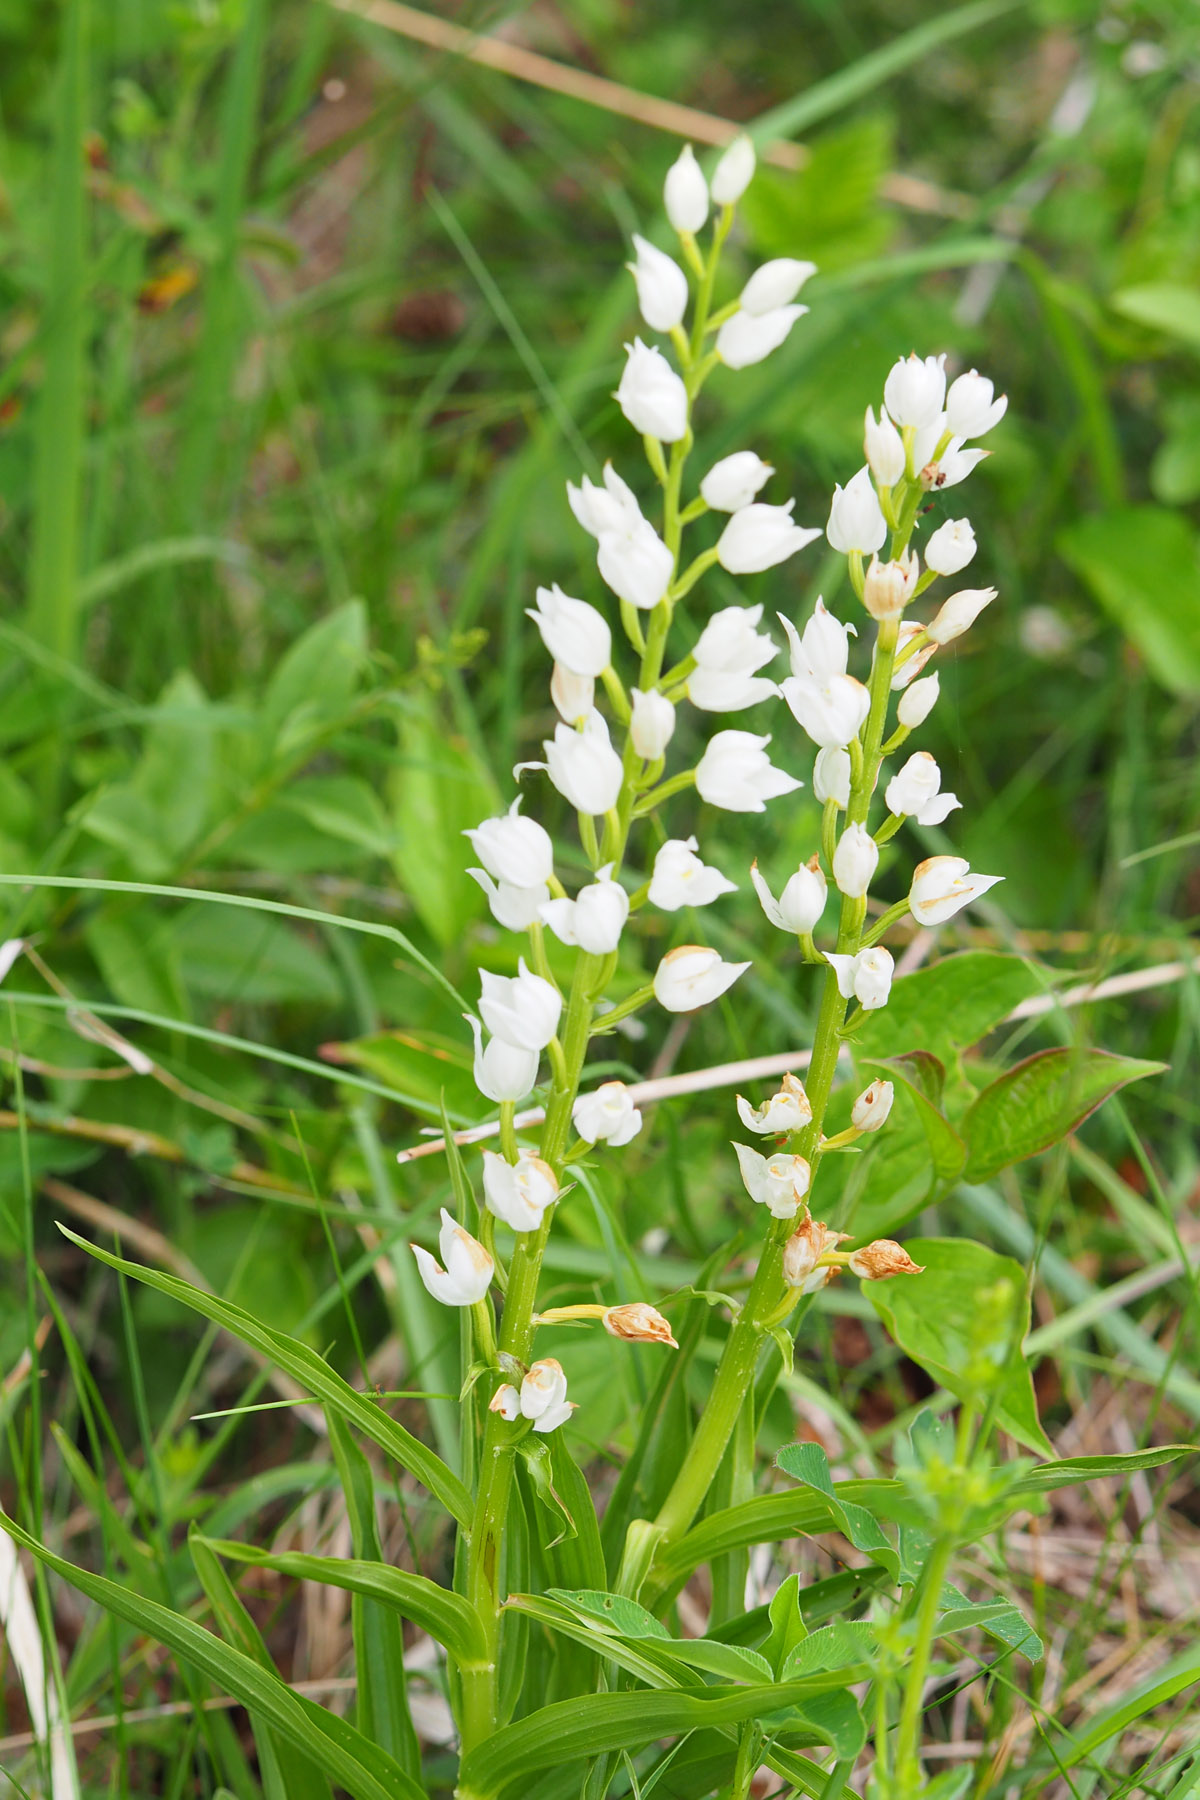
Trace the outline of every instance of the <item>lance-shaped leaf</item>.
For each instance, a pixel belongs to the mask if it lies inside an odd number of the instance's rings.
[[[423,1791],[393,1759],[338,1717],[298,1695],[254,1659],[222,1641],[193,1620],[125,1588],[120,1583],[79,1568],[53,1552],[1,1513],[0,1525],[16,1543],[105,1610],[160,1643],[212,1679],[301,1752],[357,1800],[426,1800]]]
[[[296,1378],[317,1398],[336,1411],[422,1482],[460,1524],[469,1525],[473,1505],[466,1488],[430,1448],[385,1413],[371,1398],[356,1391],[306,1344],[264,1325],[241,1308],[198,1289],[182,1279],[120,1258],[83,1238],[59,1222],[59,1230],[80,1249],[123,1274],[153,1288],[191,1308],[271,1358],[277,1366]]]
[[[895,1342],[949,1392],[960,1398],[978,1397],[986,1386],[996,1388],[999,1423],[1019,1442],[1043,1456],[1051,1450],[1039,1422],[1030,1371],[1021,1347],[1030,1321],[1025,1272],[1018,1263],[967,1239],[920,1239],[905,1246],[925,1270],[919,1278],[864,1282],[864,1290]]]
[[[1068,1135],[1101,1104],[1128,1083],[1163,1072],[1166,1064],[1121,1057],[1099,1050],[1061,1048],[1036,1053],[1009,1070],[980,1093],[960,1123],[969,1148],[964,1178],[971,1183],[984,1183],[1003,1168],[1044,1151]]]
[[[308,1580],[332,1586],[379,1602],[426,1630],[462,1663],[485,1659],[487,1651],[477,1614],[462,1597],[421,1576],[377,1562],[318,1556],[299,1552],[270,1553],[240,1542],[212,1541],[209,1548],[222,1557],[271,1570],[298,1580]]]
[[[842,1706],[828,1707],[826,1696],[840,1700],[846,1687],[870,1674],[865,1665],[771,1685],[589,1695],[547,1706],[493,1734],[464,1757],[457,1790],[458,1800],[517,1800],[528,1791],[531,1776],[544,1770],[551,1755],[556,1767],[613,1749],[633,1750],[662,1737],[766,1718],[787,1729],[808,1728],[825,1742],[846,1741],[846,1717]]]
[[[1070,1485],[1089,1483],[1108,1478],[1121,1479],[1136,1472],[1169,1464],[1185,1456],[1200,1453],[1200,1446],[1173,1444],[1124,1454],[1056,1460],[1042,1464],[1021,1476],[1012,1491],[1016,1494],[1052,1492]]]

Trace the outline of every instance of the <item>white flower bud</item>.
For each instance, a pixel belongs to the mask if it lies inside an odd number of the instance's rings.
[[[522,1381],[520,1392],[520,1406],[522,1415],[533,1422],[533,1430],[544,1435],[568,1421],[575,1406],[566,1400],[567,1385],[564,1371],[556,1359],[546,1358],[533,1363]]]
[[[930,927],[944,922],[1004,879],[971,873],[967,860],[951,856],[935,856],[920,863],[915,870],[909,896],[912,914],[919,924]]]
[[[815,263],[789,258],[776,258],[760,266],[749,279],[742,291],[739,302],[742,311],[755,316],[761,316],[789,305],[804,284],[816,271]]]
[[[674,572],[674,559],[671,552],[644,517],[635,525],[620,531],[603,532],[598,541],[597,560],[600,576],[617,596],[642,610],[650,610],[664,597]]]
[[[516,977],[507,978],[485,970],[480,971],[482,994],[479,1010],[483,1023],[494,1036],[514,1048],[534,1052],[544,1049],[556,1033],[562,1006],[562,997],[552,984],[529,970],[521,957]]]
[[[664,205],[669,222],[677,232],[694,234],[702,229],[708,216],[709,204],[708,187],[690,144],[686,144],[667,174],[664,185]]]
[[[740,1120],[746,1128],[760,1135],[775,1135],[796,1132],[812,1122],[812,1109],[803,1085],[794,1075],[788,1073],[783,1076],[779,1090],[758,1108],[754,1108],[740,1094],[736,1098],[736,1106]]]
[[[579,676],[556,661],[553,667],[550,688],[552,701],[562,720],[572,726],[580,726],[594,708],[595,687],[594,680],[591,676]]]
[[[877,620],[891,619],[899,616],[913,595],[919,576],[919,560],[915,552],[910,550],[903,558],[881,565],[874,554],[864,579],[863,603],[868,613]]]
[[[747,450],[734,453],[722,459],[710,469],[700,483],[700,495],[712,510],[733,513],[750,504],[774,471],[773,466],[766,463],[752,451]]]
[[[485,869],[498,880],[515,887],[535,887],[547,882],[553,871],[553,845],[548,833],[536,821],[518,816],[521,801],[519,796],[512,804],[507,814],[485,820],[477,827],[464,831]]]
[[[741,132],[732,141],[717,162],[711,182],[711,196],[716,204],[723,206],[736,204],[753,178],[756,164],[756,153],[751,139]]]
[[[755,678],[756,670],[776,656],[777,650],[769,637],[756,631],[763,610],[761,605],[751,608],[735,606],[722,609],[711,617],[692,653],[697,666],[686,682],[688,698],[701,710],[723,712],[741,710],[777,693],[774,682]]]
[[[947,599],[933,619],[925,628],[928,637],[937,645],[949,643],[964,634],[983,610],[998,596],[995,588],[961,590]]]
[[[750,1197],[757,1204],[764,1204],[775,1218],[790,1219],[799,1211],[811,1181],[810,1165],[803,1157],[780,1152],[768,1158],[746,1145],[734,1143],[743,1182]]]
[[[496,1103],[520,1101],[530,1093],[537,1080],[539,1053],[535,1050],[518,1049],[495,1036],[484,1047],[480,1022],[468,1013],[466,1019],[472,1031],[475,1045],[473,1076],[476,1086],[484,1097]]]
[[[927,752],[915,752],[888,783],[884,799],[892,815],[914,816],[920,824],[927,826],[939,825],[962,804],[954,794],[940,792],[941,772],[936,760]]]
[[[885,1005],[889,996],[895,961],[885,948],[877,946],[854,955],[826,952],[826,960],[834,969],[840,994],[846,999],[856,998],[865,1010],[873,1010]]]
[[[994,387],[992,381],[973,370],[960,376],[952,383],[946,398],[946,425],[953,435],[964,440],[980,437],[990,431],[1003,417],[1007,407],[1007,396],[993,401]]]
[[[584,1141],[591,1144],[603,1141],[615,1148],[624,1146],[640,1132],[643,1123],[641,1111],[636,1108],[625,1084],[619,1081],[604,1082],[595,1092],[579,1096],[574,1105],[572,1115],[575,1130]]]
[[[894,486],[905,474],[906,460],[903,439],[885,410],[881,406],[879,423],[875,421],[873,409],[867,408],[864,424],[864,454],[871,473],[880,487]]]
[[[819,751],[814,763],[813,786],[814,797],[823,805],[832,800],[844,811],[849,804],[852,769],[850,756],[844,748],[827,747]]]
[[[549,899],[540,909],[540,918],[565,945],[578,947],[593,955],[606,955],[616,950],[630,909],[629,897],[622,886],[612,878],[612,863],[597,871],[598,881],[582,888],[575,900],[564,898]]]
[[[526,609],[526,616],[533,620],[551,657],[577,675],[598,677],[611,661],[611,632],[607,622],[594,606],[565,594],[556,583],[551,588],[539,587],[536,593],[537,609]]]
[[[961,483],[990,452],[978,449],[964,450],[961,438],[953,438],[936,462],[932,462],[919,467],[919,479],[923,489],[941,491]]]
[[[831,615],[820,596],[801,636],[783,613],[777,614],[789,640],[791,670],[793,674],[823,685],[833,675],[847,673],[850,635],[856,635],[855,628],[843,624]]]
[[[744,506],[732,514],[717,544],[717,557],[722,567],[732,574],[744,574],[760,572],[781,563],[821,535],[819,530],[795,526],[791,517],[794,499],[780,506],[758,502]]]
[[[895,363],[885,382],[884,399],[888,413],[897,426],[922,428],[931,425],[941,413],[946,390],[945,355],[921,359],[914,354]]]
[[[669,332],[682,323],[688,300],[688,285],[685,273],[673,259],[635,233],[632,240],[637,260],[626,266],[635,278],[639,308],[646,324],[655,331]]]
[[[608,812],[615,807],[622,786],[623,774],[621,758],[612,747],[606,722],[597,710],[589,714],[580,732],[563,723],[556,725],[554,739],[543,742],[548,773],[555,788],[576,809],[594,816]]]
[[[844,488],[836,484],[831,509],[825,532],[828,542],[836,550],[846,553],[853,551],[868,553],[878,550],[885,541],[888,528],[872,483],[869,468],[864,465]]]
[[[648,761],[656,761],[663,756],[675,729],[676,714],[674,705],[666,696],[656,690],[643,691],[634,688],[631,695],[632,709],[630,736],[637,755]]]
[[[879,855],[878,847],[865,825],[853,823],[846,826],[836,847],[833,858],[833,875],[840,892],[848,898],[862,898],[866,894],[878,863]]]
[[[514,1165],[501,1155],[489,1150],[483,1151],[483,1183],[486,1204],[491,1213],[516,1232],[522,1233],[539,1229],[545,1211],[558,1197],[559,1185],[552,1169],[531,1150],[522,1149]]]
[[[780,690],[791,712],[813,742],[822,748],[844,748],[858,733],[870,710],[870,693],[865,685],[849,675],[835,674],[822,683],[803,676],[789,676],[781,685]]]
[[[722,323],[716,336],[716,351],[722,363],[731,370],[740,370],[761,362],[785,341],[796,321],[810,310],[804,305],[783,305],[766,312],[755,313],[741,308]]]
[[[701,946],[683,945],[667,953],[658,965],[653,982],[655,997],[667,1011],[678,1013],[690,1012],[717,999],[751,966],[749,962],[734,964],[724,962],[717,951]]]
[[[696,907],[710,904],[723,894],[736,891],[736,884],[726,878],[717,868],[705,864],[696,853],[698,847],[696,837],[683,840],[668,840],[661,845],[656,855],[648,895],[650,903],[661,910],[671,912],[686,906]]]
[[[766,917],[776,926],[797,935],[812,933],[822,914],[827,900],[827,882],[815,856],[809,863],[803,864],[788,880],[778,901],[772,893],[755,860],[751,867],[751,879]]]
[[[709,804],[725,810],[744,812],[762,812],[766,801],[798,789],[804,784],[772,765],[766,753],[771,738],[737,730],[726,730],[715,734],[709,743],[695,772],[696,786],[701,798]]]
[[[898,723],[910,731],[919,727],[929,715],[937,701],[939,692],[939,677],[936,673],[914,682],[903,692],[897,708]]]
[[[882,1079],[877,1079],[857,1097],[852,1106],[851,1119],[854,1128],[863,1132],[875,1132],[882,1128],[890,1113],[894,1099],[893,1083]]]
[[[593,484],[585,474],[578,489],[568,481],[567,488],[569,504],[579,524],[593,537],[598,539],[606,533],[632,530],[645,521],[635,495],[609,462],[603,471],[604,487]]]
[[[927,568],[937,574],[945,576],[956,574],[971,561],[976,551],[976,541],[969,519],[946,520],[932,535],[926,547],[925,558]]]
[[[486,1249],[457,1223],[445,1207],[441,1211],[442,1226],[439,1236],[439,1247],[444,1269],[428,1251],[415,1243],[410,1246],[417,1261],[421,1279],[428,1292],[442,1304],[455,1307],[471,1306],[484,1299],[491,1284],[495,1263]]]
[[[550,899],[550,891],[546,882],[530,888],[520,887],[504,882],[496,883],[485,869],[469,868],[466,872],[486,893],[492,918],[505,929],[513,931],[525,931],[539,919],[541,906]]]
[[[897,638],[896,661],[890,685],[891,691],[902,691],[915,681],[938,647],[931,642],[926,643],[924,647],[906,656],[903,662],[899,660],[901,655],[915,639],[925,636],[925,627],[919,621],[910,621],[901,622]]]
[[[657,349],[645,346],[639,338],[631,345],[626,345],[627,361],[615,397],[627,421],[640,433],[667,443],[679,441],[686,434],[688,422],[688,397],[683,381]]]

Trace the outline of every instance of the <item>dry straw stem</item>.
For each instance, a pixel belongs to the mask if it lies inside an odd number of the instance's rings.
[[[629,1096],[635,1105],[776,1077],[808,1067],[811,1052],[807,1049],[732,1062],[629,1085]],[[1200,957],[1156,965],[1052,993],[1032,997],[1018,1004],[1002,1023],[1009,1024],[1042,1016],[1063,1009],[1118,998],[1179,982],[1200,970]],[[499,1123],[493,1122],[454,1133],[454,1141],[460,1145],[482,1141],[499,1134]],[[399,1153],[396,1160],[402,1164],[444,1151],[444,1141],[441,1136]],[[517,1115],[514,1124],[518,1129],[542,1122],[543,1108],[531,1108]]]
[[[394,0],[329,0],[336,9],[437,50],[459,56],[515,78],[680,137],[716,147],[726,145],[743,128],[740,124],[681,104],[636,91],[620,83],[556,61],[504,39],[471,31]],[[974,208],[968,197],[914,176],[893,171],[881,183],[882,197],[911,210],[952,218],[966,217]],[[804,146],[783,140],[760,148],[763,162],[793,172],[806,166],[809,154]]]

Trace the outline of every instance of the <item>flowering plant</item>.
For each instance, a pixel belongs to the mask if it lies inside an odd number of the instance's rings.
[[[307,1347],[180,1279],[94,1253],[237,1333],[321,1402],[355,1548],[351,1559],[271,1551],[192,1533],[192,1561],[221,1633],[69,1564],[11,1524],[11,1535],[115,1613],[148,1629],[246,1703],[271,1796],[420,1795],[426,1775],[407,1703],[401,1618],[437,1644],[458,1738],[459,1800],[648,1789],[670,1769],[674,1793],[744,1796],[762,1766],[802,1793],[836,1798],[866,1765],[875,1800],[964,1788],[924,1774],[920,1725],[939,1643],[981,1633],[1004,1657],[1040,1655],[1036,1634],[1011,1601],[972,1601],[948,1580],[959,1550],[1083,1469],[1048,1461],[1022,1348],[1029,1298],[1020,1267],[960,1238],[899,1242],[890,1234],[962,1177],[976,1182],[1055,1141],[1145,1064],[1048,1050],[976,1088],[957,1060],[1025,995],[1025,965],[992,957],[983,999],[978,961],[949,958],[901,984],[887,939],[900,927],[934,930],[996,885],[954,853],[929,854],[897,882],[896,834],[940,829],[961,805],[924,749],[885,770],[939,701],[938,652],[973,626],[996,589],[959,588],[918,619],[909,611],[977,554],[970,521],[951,517],[918,536],[926,508],[976,469],[1006,404],[974,369],[948,382],[945,356],[901,357],[865,420],[864,466],[835,489],[823,536],[846,561],[857,616],[843,621],[818,597],[801,622],[780,611],[790,670],[778,683],[766,672],[780,654],[759,606],[724,605],[679,645],[708,569],[736,577],[775,569],[822,536],[764,493],[775,471],[750,448],[725,456],[686,489],[697,399],[717,365],[739,371],[772,355],[802,318],[810,262],[779,257],[755,271],[729,304],[715,305],[721,253],[755,164],[749,140],[737,138],[707,179],[689,148],[668,171],[664,199],[679,258],[636,236],[631,270],[643,323],[668,349],[633,339],[615,395],[661,494],[658,521],[616,467],[567,490],[619,619],[556,586],[538,588],[529,616],[549,655],[554,732],[516,776],[542,776],[575,815],[579,850],[565,861],[525,797],[466,832],[495,925],[523,940],[506,973],[484,969],[471,1029],[475,1087],[495,1119],[477,1163],[445,1133],[456,1209],[442,1208],[437,1250],[411,1245],[427,1294],[461,1318],[464,1374],[458,1471]],[[556,1214],[595,1155],[617,1153],[648,1127],[638,1095],[619,1080],[589,1081],[588,1049],[653,1006],[684,1015],[727,995],[750,968],[704,944],[678,941],[631,991],[617,985],[623,938],[646,908],[672,916],[716,905],[736,885],[671,814],[693,790],[703,808],[760,815],[796,792],[803,742],[822,821],[812,853],[776,888],[755,862],[748,875],[770,930],[787,934],[820,986],[811,1050],[759,1101],[740,1095],[730,1169],[766,1216],[746,1281],[713,1263],[684,1294],[545,1305],[542,1269]],[[758,1437],[808,1311],[835,1277],[857,1279],[896,1343],[927,1369],[947,1397],[899,1433],[890,1477],[835,1481],[815,1441],[786,1444],[775,1465],[790,1485],[754,1495]],[[295,1695],[280,1678],[226,1571],[227,1561],[330,1584],[353,1593],[359,1705],[354,1727]],[[576,1456],[569,1374],[537,1337],[556,1324],[597,1328],[664,1358],[602,1517]],[[358,1440],[370,1441],[436,1501],[456,1530],[446,1581],[387,1564],[379,1544],[372,1467]],[[784,1572],[762,1605],[740,1606],[747,1548],[827,1530],[849,1540],[856,1566],[810,1584]],[[681,708],[723,718],[770,701],[782,723],[770,735],[721,723],[690,767],[668,768]],[[885,1197],[863,1211],[885,1230],[856,1230],[844,1168],[882,1168]],[[683,1636],[681,1593],[707,1569],[708,1629]],[[689,531],[714,513],[720,526],[710,547],[685,554]],[[1032,1457],[996,1459],[998,1427]],[[558,870],[582,859],[588,876],[570,893]],[[900,891],[890,906],[872,898],[877,879]],[[716,1370],[698,1355],[715,1324]]]

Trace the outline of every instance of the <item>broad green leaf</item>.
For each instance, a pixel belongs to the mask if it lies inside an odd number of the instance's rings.
[[[1109,303],[1114,310],[1127,318],[1200,349],[1200,296],[1195,287],[1181,283],[1157,282],[1126,287],[1112,294]]]
[[[753,239],[766,255],[792,255],[797,242],[806,245],[823,272],[857,262],[882,251],[893,231],[893,221],[879,203],[879,185],[892,163],[891,127],[887,116],[878,113],[828,131],[813,141],[804,168],[785,174],[763,167],[743,199],[742,210]]]
[[[367,1396],[354,1391],[313,1349],[264,1325],[238,1307],[199,1290],[179,1278],[122,1259],[92,1243],[59,1222],[59,1230],[82,1250],[118,1271],[181,1302],[265,1354],[326,1405],[331,1407],[419,1479],[461,1525],[470,1525],[473,1505],[465,1488],[434,1452],[389,1416]]]
[[[528,1791],[529,1778],[543,1769],[549,1755],[560,1765],[612,1749],[633,1750],[664,1736],[734,1724],[750,1719],[808,1723],[828,1742],[831,1726],[810,1703],[829,1693],[836,1693],[870,1673],[864,1668],[824,1673],[798,1681],[734,1689],[719,1687],[672,1692],[589,1695],[545,1707],[498,1731],[463,1758],[457,1792],[460,1800],[494,1800],[498,1795],[515,1800]]]
[[[356,1724],[364,1734],[387,1750],[418,1783],[421,1775],[421,1755],[408,1704],[402,1626],[394,1604],[383,1604],[359,1590],[352,1599],[352,1629],[357,1680]],[[385,1562],[378,1532],[373,1476],[368,1460],[337,1411],[329,1407],[326,1416],[330,1444],[339,1473],[356,1558],[390,1576],[399,1573]]]
[[[895,1056],[923,1048],[947,1066],[957,1050],[972,1046],[1003,1021],[1022,1000],[1042,991],[1043,984],[1034,969],[1017,957],[992,952],[970,951],[946,957],[893,983],[888,1005],[871,1013],[855,1037],[856,1054],[866,1059]]]
[[[443,1097],[452,1121],[478,1116],[479,1097],[471,1072],[471,1051],[468,1039],[454,1044],[424,1031],[381,1031],[358,1039],[322,1046],[324,1059],[364,1070],[405,1097],[405,1105],[436,1120],[440,1114]]]
[[[769,1603],[768,1613],[770,1632],[763,1646],[763,1652],[775,1675],[779,1676],[789,1652],[807,1636],[808,1628],[799,1603],[799,1576],[793,1573],[783,1581]]]
[[[944,1115],[941,1106],[946,1071],[942,1062],[927,1051],[912,1051],[897,1058],[866,1059],[870,1067],[884,1069],[891,1078],[903,1083],[911,1093],[928,1145],[933,1167],[933,1189],[951,1182],[961,1173],[967,1154],[966,1144]]]
[[[262,719],[267,748],[277,759],[294,754],[349,710],[367,656],[367,626],[364,602],[352,599],[311,626],[286,652],[273,673],[263,701]]]
[[[1066,1486],[1089,1483],[1108,1478],[1121,1478],[1141,1470],[1167,1465],[1185,1456],[1200,1454],[1200,1445],[1168,1445],[1120,1455],[1075,1458],[1044,1463],[1021,1476],[1014,1489],[1014,1493],[1037,1493],[1052,1492]]]
[[[109,900],[89,917],[83,931],[110,995],[123,1004],[170,1018],[187,1018],[191,1012],[171,920],[144,904]]]
[[[203,904],[186,908],[173,920],[173,943],[189,991],[228,1004],[310,1004],[333,1008],[342,1000],[342,988],[320,939],[304,937],[279,918],[246,912],[221,912]]]
[[[298,1552],[271,1553],[237,1541],[213,1540],[210,1547],[222,1557],[273,1570],[297,1580],[309,1580],[375,1599],[412,1621],[445,1646],[461,1662],[473,1661],[487,1653],[477,1615],[461,1596],[424,1577],[377,1562],[324,1557]]]
[[[1030,1661],[1039,1661],[1045,1652],[1042,1642],[1016,1605],[1010,1601],[978,1604],[969,1602],[953,1584],[945,1583],[939,1600],[942,1607],[936,1626],[938,1633],[947,1634],[964,1629],[979,1628]]]
[[[357,1800],[426,1800],[422,1791],[391,1758],[334,1715],[299,1696],[250,1657],[231,1647],[189,1618],[147,1598],[131,1593],[124,1585],[81,1569],[52,1552],[1,1513],[0,1524],[14,1541],[92,1601],[126,1623],[143,1632],[204,1673],[270,1725]]]
[[[815,1443],[795,1443],[783,1447],[776,1458],[777,1466],[792,1478],[821,1495],[831,1510],[836,1525],[855,1547],[895,1575],[899,1565],[895,1549],[883,1532],[871,1511],[838,1493],[829,1472],[828,1459],[823,1449]]]
[[[1102,1103],[1127,1084],[1164,1071],[1164,1064],[1121,1057],[1101,1050],[1060,1048],[1038,1052],[1014,1066],[979,1094],[960,1123],[969,1147],[964,1178],[974,1184],[985,1182],[1003,1168],[1044,1151],[1076,1129]]]
[[[734,1682],[766,1682],[773,1679],[772,1667],[762,1655],[749,1648],[703,1638],[685,1640],[655,1639],[647,1646],[646,1654],[654,1660],[680,1664],[702,1672],[714,1674]]]
[[[923,1265],[923,1274],[865,1283],[863,1288],[897,1345],[951,1393],[961,1398],[977,1392],[990,1367],[998,1388],[999,1423],[1020,1443],[1045,1456],[1050,1448],[1038,1420],[1030,1372],[1021,1347],[1028,1328],[1029,1309],[1025,1272],[1019,1264],[967,1239],[920,1239],[905,1245],[914,1261]],[[988,1290],[995,1303],[983,1310],[979,1299]],[[1011,1297],[1007,1307],[998,1304],[1006,1286]]]
[[[348,775],[311,776],[289,786],[281,797],[281,804],[328,837],[345,840],[372,856],[386,857],[392,852],[394,837],[380,799],[372,788],[359,777]]]
[[[512,1593],[505,1604],[506,1615],[529,1616],[569,1640],[603,1657],[652,1689],[672,1689],[699,1684],[689,1671],[671,1668],[651,1655],[648,1638],[633,1638],[607,1631],[596,1621],[549,1597],[530,1593]]]
[[[566,1590],[554,1588],[548,1590],[549,1596],[587,1619],[595,1621],[613,1634],[633,1638],[654,1638],[669,1641],[671,1636],[665,1625],[638,1602],[621,1595],[599,1590]]]
[[[1056,544],[1061,555],[1144,657],[1153,676],[1171,692],[1184,695],[1200,692],[1200,572],[1196,535],[1183,514],[1161,507],[1121,507],[1077,521],[1060,534]]]
[[[877,1637],[874,1625],[864,1621],[838,1621],[815,1631],[792,1649],[780,1672],[780,1679],[785,1681],[821,1671],[844,1668],[851,1665],[874,1662],[877,1648]]]
[[[424,926],[443,948],[458,944],[467,925],[485,910],[484,894],[466,870],[475,861],[469,841],[460,834],[495,810],[494,785],[466,744],[448,733],[430,699],[415,701],[400,719],[400,755],[389,786],[397,836],[392,865]]]

